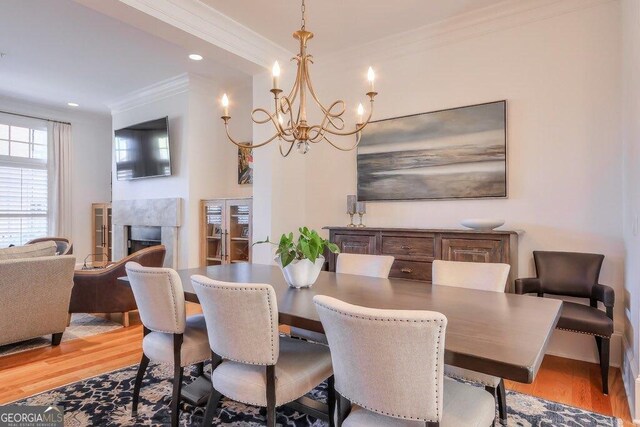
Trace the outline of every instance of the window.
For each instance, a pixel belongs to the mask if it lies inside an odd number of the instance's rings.
[[[43,121],[18,118],[14,119],[0,114],[0,248],[9,246],[10,244],[21,245],[34,238],[46,236],[48,228],[48,172],[47,165],[48,142],[46,125]]]

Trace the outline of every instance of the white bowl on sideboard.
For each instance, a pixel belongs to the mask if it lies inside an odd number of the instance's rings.
[[[490,231],[505,224],[505,220],[501,219],[465,219],[460,222],[463,226],[474,230],[481,231]]]

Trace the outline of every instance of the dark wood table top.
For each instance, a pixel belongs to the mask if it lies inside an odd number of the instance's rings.
[[[320,332],[324,332],[312,300],[314,295],[328,295],[350,303],[375,308],[425,310],[442,312],[448,319],[445,341],[445,363],[519,382],[532,383],[543,359],[551,335],[559,318],[561,301],[528,296],[434,285],[399,279],[384,279],[322,271],[317,281],[311,288],[297,289],[288,286],[278,266],[254,264],[234,264],[228,265],[179,270],[187,301],[199,302],[190,281],[191,276],[197,274],[221,281],[248,283],[266,283],[272,285],[276,291],[280,323]]]

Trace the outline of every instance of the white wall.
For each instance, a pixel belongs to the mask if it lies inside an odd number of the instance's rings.
[[[111,117],[107,114],[97,114],[23,101],[12,98],[0,96],[0,110],[56,120],[70,122],[72,126],[72,207],[71,238],[74,244],[74,252],[78,262],[82,262],[85,256],[92,252],[91,209],[91,202],[109,202],[111,194],[110,176],[111,164]]]
[[[524,230],[519,247],[520,277],[532,275],[532,249],[596,252],[607,255],[600,280],[614,287],[618,298],[615,316],[616,332],[612,349],[612,362],[618,364],[623,323],[623,268],[624,248],[622,242],[622,148],[619,129],[620,104],[619,99],[619,2],[601,2],[594,7],[577,7],[558,15],[526,20],[516,25],[499,25],[470,37],[451,37],[447,43],[410,37],[377,42],[368,47],[329,59],[317,56],[311,72],[317,92],[326,104],[340,98],[347,100],[347,116],[352,126],[358,101],[365,103],[367,65],[373,65],[378,75],[375,119],[381,119],[504,99],[508,100],[508,144],[509,198],[504,200],[488,200],[370,203],[365,220],[368,225],[396,227],[459,227],[460,219],[472,217],[505,218],[506,228]],[[273,182],[255,181],[254,194],[288,187],[281,198],[271,201],[272,214],[281,203],[297,207],[297,215],[277,230],[271,217],[272,235],[304,223],[317,229],[327,225],[344,225],[348,220],[344,207],[346,194],[356,194],[355,152],[343,153],[319,143],[305,156],[302,174],[279,177],[272,173]],[[556,331],[550,348],[552,353],[596,361],[596,347],[592,337]],[[255,77],[254,95],[269,90],[268,80]],[[275,156],[271,169],[291,168],[291,159],[281,159]],[[313,54],[313,39],[308,48]]]
[[[184,268],[188,265],[189,246],[181,242],[189,242],[189,218],[185,213],[185,204],[184,200],[188,199],[188,186],[187,123],[189,96],[186,86],[183,91],[165,98],[130,109],[113,114],[113,131],[135,124],[163,117],[169,117],[169,132],[172,175],[168,177],[157,177],[126,181],[117,181],[115,162],[115,158],[113,158],[113,200],[153,199],[160,198],[182,198],[182,225],[178,233],[179,246],[178,251],[178,266]],[[111,152],[113,157],[113,148]]]
[[[182,198],[182,224],[178,237],[179,243],[178,268],[189,268],[199,266],[199,244],[200,200],[207,198],[251,196],[251,185],[237,185],[237,151],[231,143],[227,142],[222,122],[219,118],[221,111],[218,102],[223,90],[227,90],[243,104],[238,109],[238,118],[234,129],[241,139],[245,140],[251,136],[250,118],[247,112],[252,104],[250,78],[240,79],[236,77],[233,83],[217,82],[190,75],[183,89],[163,98],[155,94],[146,102],[113,114],[113,128],[118,129],[137,123],[165,116],[169,117],[172,171],[172,176],[119,182],[115,178],[115,162],[113,166],[113,199],[118,200],[163,198],[176,197]]]
[[[632,416],[640,423],[640,378],[639,354],[640,346],[640,325],[638,299],[640,295],[640,265],[638,261],[640,254],[640,240],[638,226],[640,211],[640,133],[640,53],[640,0],[622,0],[621,5],[622,31],[622,138],[624,146],[624,239],[626,252],[625,277],[625,344],[626,348],[623,372],[627,394],[629,398]]]

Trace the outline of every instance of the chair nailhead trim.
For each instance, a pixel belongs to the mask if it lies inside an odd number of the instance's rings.
[[[439,323],[438,335],[436,347],[436,355],[440,346],[442,334],[442,321],[435,319],[416,320],[372,317],[359,316],[332,308],[320,303],[316,302],[316,305],[328,310],[345,316],[365,320],[413,323],[429,323],[434,322]],[[439,422],[440,416],[438,403],[439,399],[437,383],[439,369],[441,369],[438,364],[438,358],[436,357],[436,388],[435,392],[436,408],[436,420],[433,420],[421,418],[410,417],[378,410],[369,407],[348,397],[341,391],[338,392],[352,403],[354,403],[370,411],[384,415],[402,419],[430,422]]]
[[[593,336],[602,337],[600,338],[610,339],[610,336],[608,336],[580,331],[564,328],[556,327],[556,329],[578,333]]]

